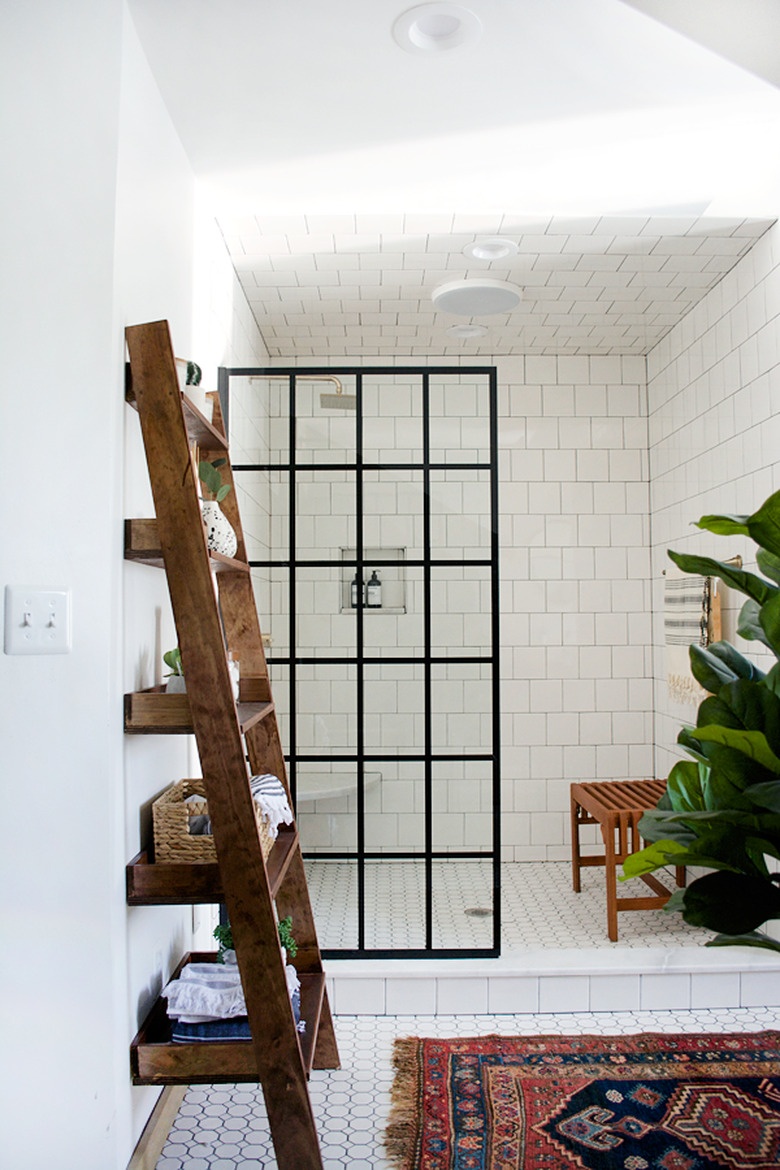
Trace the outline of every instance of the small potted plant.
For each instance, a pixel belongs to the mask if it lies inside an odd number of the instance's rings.
[[[186,691],[186,686],[181,661],[181,654],[178,646],[164,653],[163,658],[164,663],[170,668],[170,674],[164,676],[169,680],[166,685],[166,693],[181,693]]]
[[[237,539],[236,534],[229,521],[220,508],[220,503],[230,492],[231,484],[222,482],[220,468],[228,462],[223,458],[212,461],[201,460],[198,466],[198,474],[206,496],[200,503],[207,534],[207,543],[210,550],[232,558],[237,551]]]

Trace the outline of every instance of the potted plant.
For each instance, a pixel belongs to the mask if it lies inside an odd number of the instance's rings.
[[[237,550],[237,539],[235,531],[220,507],[221,501],[229,494],[232,484],[223,483],[220,470],[227,462],[224,457],[213,461],[201,460],[198,465],[199,478],[207,495],[201,502],[201,509],[206,527],[208,548],[227,557],[233,557]]]
[[[178,646],[173,649],[168,651],[163,654],[163,661],[170,669],[170,674],[164,676],[169,680],[166,685],[166,693],[181,693],[186,691],[186,685],[182,667],[180,650]]]
[[[780,873],[776,872],[780,851],[780,661],[774,662],[766,674],[725,640],[706,647],[690,646],[692,674],[708,694],[699,707],[695,726],[682,728],[677,739],[692,759],[676,763],[668,778],[666,793],[657,806],[642,817],[638,829],[649,845],[625,860],[623,880],[668,865],[702,867],[709,871],[673,894],[665,908],[681,912],[686,923],[718,932],[706,946],[749,945],[780,951],[780,943],[759,928],[780,917]],[[749,537],[757,544],[756,563],[763,577],[710,558],[669,552],[669,556],[685,572],[715,576],[747,597],[738,620],[738,633],[746,640],[759,642],[780,660],[780,492],[776,492],[753,515],[707,515],[698,520],[697,527],[716,534]]]

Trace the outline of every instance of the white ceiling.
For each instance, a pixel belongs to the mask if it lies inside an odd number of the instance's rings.
[[[403,53],[391,38],[392,23],[409,4],[399,0],[128,0],[141,40],[189,159],[226,237],[231,256],[272,355],[287,358],[351,354],[644,353],[724,274],[765,229],[778,207],[780,94],[772,85],[681,35],[621,0],[465,0],[483,23],[478,43],[432,57]],[[476,342],[450,339],[445,327],[457,319],[434,313],[429,294],[444,280],[485,274],[523,284],[526,297],[510,315],[485,319],[489,334]],[[509,235],[521,248],[511,264],[466,262],[462,246],[482,234]],[[742,14],[763,0],[714,0]],[[639,7],[663,7],[664,0],[636,0]]]

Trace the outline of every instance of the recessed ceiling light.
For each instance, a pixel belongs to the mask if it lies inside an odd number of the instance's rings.
[[[478,39],[482,30],[481,20],[468,9],[452,3],[437,2],[419,5],[408,10],[398,17],[393,26],[393,37],[400,48],[413,53],[426,53],[451,50]]]
[[[431,296],[436,310],[463,316],[474,317],[507,312],[518,304],[522,296],[522,289],[508,282],[489,279],[473,279],[452,281],[438,287]]]
[[[448,327],[446,331],[449,335],[463,339],[468,338],[472,338],[486,335],[488,331],[487,327],[476,324],[459,324]]]
[[[518,247],[514,241],[499,237],[484,237],[476,240],[464,247],[463,252],[469,257],[480,260],[491,261],[504,258],[517,253]]]

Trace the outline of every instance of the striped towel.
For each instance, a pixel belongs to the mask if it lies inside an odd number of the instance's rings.
[[[278,835],[278,826],[283,823],[288,824],[293,822],[293,816],[284,786],[278,778],[271,774],[254,775],[250,780],[250,787],[254,800],[267,824],[270,837],[275,840]]]
[[[677,702],[698,703],[706,694],[693,677],[690,668],[689,649],[691,645],[706,646],[709,641],[709,628],[712,593],[712,578],[683,573],[676,565],[670,565],[666,572],[664,592],[664,627],[668,691],[670,698]]]

